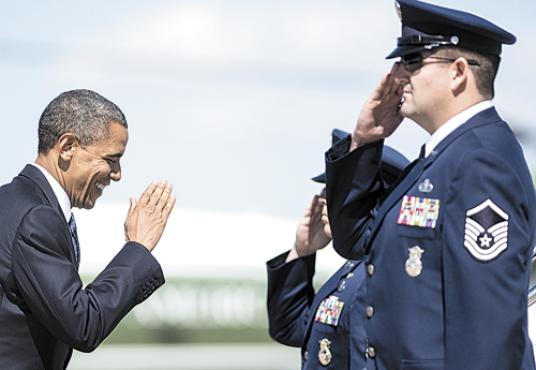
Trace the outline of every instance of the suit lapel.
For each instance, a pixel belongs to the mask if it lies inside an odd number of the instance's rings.
[[[29,179],[36,184],[45,196],[49,203],[63,215],[60,205],[57,198],[52,189],[52,188],[43,174],[39,169],[32,165],[28,164],[24,168],[19,175]]]
[[[42,192],[50,205],[58,211],[61,217],[64,222],[66,228],[71,236],[71,232],[69,226],[65,218],[62,210],[58,200],[47,179],[39,169],[32,165],[28,164],[24,168],[19,175],[28,179],[35,183]],[[74,250],[75,246],[73,244],[70,249],[71,259],[74,265],[77,266],[77,262],[74,254]]]
[[[415,183],[420,177],[425,169],[430,166],[441,153],[453,142],[464,133],[482,125],[501,121],[495,109],[491,107],[477,114],[460,126],[439,143],[439,144],[429,156],[423,159],[418,159],[411,169],[380,205],[364,248],[368,251],[372,247],[370,244],[388,212]]]

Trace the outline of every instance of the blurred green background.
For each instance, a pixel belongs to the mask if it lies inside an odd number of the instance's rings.
[[[86,354],[75,351],[70,368],[84,370],[183,370],[239,370],[243,369],[274,370],[298,369],[300,365],[300,350],[272,342],[267,333],[266,300],[266,281],[256,279],[188,278],[168,278],[165,285],[143,303],[135,308],[119,325],[102,346],[92,353]],[[315,284],[320,284],[327,277],[321,274],[316,280]],[[84,281],[91,282],[91,277],[85,276]]]

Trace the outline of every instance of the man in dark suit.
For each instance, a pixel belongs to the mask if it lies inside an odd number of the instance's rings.
[[[389,75],[384,78],[362,110],[353,133],[338,149],[327,152],[327,202],[335,250],[347,258],[364,258],[367,268],[365,311],[369,313],[366,326],[368,369],[387,370],[502,370],[535,368],[532,345],[527,333],[527,292],[536,225],[536,201],[533,183],[520,146],[508,125],[500,117],[490,101],[494,95],[493,86],[503,44],[513,44],[516,37],[501,28],[475,15],[414,0],[398,0],[397,5],[402,24],[402,34],[395,49],[387,58],[400,58]],[[422,148],[420,157],[408,167],[397,185],[388,190],[384,188],[378,168],[383,139],[394,132],[404,117],[412,119],[432,135]]]
[[[126,244],[95,280],[84,288],[77,271],[80,260],[80,252],[76,226],[70,207],[91,209],[107,185],[121,178],[120,160],[126,148],[128,137],[126,118],[117,106],[97,93],[87,90],[76,90],[62,93],[47,106],[40,119],[38,154],[35,163],[28,164],[12,182],[0,187],[0,369],[13,370],[61,370],[67,367],[73,348],[86,352],[94,350],[108,335],[132,308],[143,301],[165,282],[159,263],[150,255],[161,236],[175,201],[171,186],[166,182],[152,183],[138,200],[132,198],[125,224]]]
[[[363,370],[366,366],[365,352],[366,344],[364,301],[364,292],[365,268],[360,260],[348,260],[315,292],[313,281],[315,270],[316,252],[326,246],[331,239],[324,192],[319,195],[315,195],[298,224],[294,246],[290,251],[283,253],[267,262],[268,280],[267,304],[270,336],[275,340],[283,344],[301,348],[302,369],[306,370],[330,368],[334,369]],[[387,184],[392,184],[409,161],[394,149],[384,146],[381,169]],[[334,143],[348,134],[340,130],[334,130],[332,135]],[[325,176],[322,174],[312,179],[321,183],[325,183]]]

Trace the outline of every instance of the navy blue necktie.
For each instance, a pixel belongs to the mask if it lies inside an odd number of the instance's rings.
[[[421,147],[419,157],[419,159],[424,159],[427,157],[425,156],[426,150],[426,144],[423,144]]]
[[[69,225],[72,242],[74,255],[77,268],[79,267],[80,261],[80,250],[76,223],[75,218],[73,213],[69,221]]]

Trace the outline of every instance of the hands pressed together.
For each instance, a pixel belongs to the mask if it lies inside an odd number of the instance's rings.
[[[124,225],[126,240],[137,242],[143,245],[150,251],[154,249],[158,243],[162,235],[171,212],[175,204],[176,198],[172,191],[172,185],[166,181],[152,182],[143,193],[139,199],[131,198],[128,213]]]

